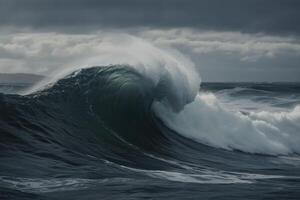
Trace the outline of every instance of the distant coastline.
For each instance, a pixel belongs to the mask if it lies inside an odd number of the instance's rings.
[[[7,84],[24,84],[28,85],[33,84],[40,81],[45,78],[44,76],[35,74],[21,73],[0,73],[0,84],[4,85]]]

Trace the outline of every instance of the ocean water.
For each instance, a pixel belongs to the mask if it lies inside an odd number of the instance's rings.
[[[98,49],[98,54],[77,63],[66,64],[51,79],[42,81],[32,87],[13,85],[0,86],[0,199],[60,199],[64,200],[103,199],[265,199],[300,199],[300,83],[202,83],[193,63],[179,52],[160,49],[140,39],[129,36],[108,37]]]
[[[159,80],[126,65],[111,65],[78,70],[60,79],[48,86],[25,95],[17,84],[2,88],[0,98],[0,199],[146,199],[300,199],[300,83],[202,83],[195,93],[190,82],[175,73],[164,73]]]

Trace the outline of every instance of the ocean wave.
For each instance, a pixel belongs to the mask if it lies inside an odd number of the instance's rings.
[[[41,193],[82,190],[99,185],[111,186],[119,181],[126,181],[133,185],[137,182],[145,184],[150,180],[151,187],[157,183],[168,185],[163,181],[185,184],[254,184],[259,181],[280,180],[288,181],[294,177],[293,170],[300,166],[285,157],[298,159],[300,138],[300,106],[281,111],[271,110],[249,110],[245,112],[238,109],[230,109],[220,101],[218,94],[200,90],[200,79],[193,66],[180,57],[148,45],[141,41],[130,41],[127,46],[117,50],[117,56],[124,52],[129,55],[124,56],[113,64],[90,67],[73,67],[64,72],[28,91],[23,95],[0,94],[0,132],[2,133],[0,141],[0,187],[26,192]],[[112,57],[100,56],[96,62],[104,63]],[[117,49],[109,48],[108,55]],[[238,87],[235,92],[245,90]]]

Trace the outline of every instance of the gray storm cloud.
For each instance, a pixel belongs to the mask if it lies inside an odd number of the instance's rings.
[[[90,30],[96,30],[105,27],[111,27],[115,28],[126,27],[145,27],[172,28],[184,27],[226,31],[257,32],[261,32],[275,34],[291,34],[298,35],[300,32],[300,2],[297,0],[228,0],[224,1],[220,0],[134,0],[60,0],[28,0],[24,1],[14,0],[0,0],[0,26],[9,26],[28,27],[41,29],[61,31],[80,32]]]
[[[24,1],[14,0],[0,0],[0,73],[7,73],[24,72],[42,74],[48,74],[71,63],[77,64],[90,57],[95,57],[103,45],[103,34],[130,34],[146,40],[160,47],[178,50],[190,58],[200,72],[204,81],[300,81],[299,51],[300,53],[300,0],[229,0],[225,1],[219,0],[94,0],[28,0]]]

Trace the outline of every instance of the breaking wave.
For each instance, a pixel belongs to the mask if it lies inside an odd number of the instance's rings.
[[[88,188],[92,185],[97,184],[107,187],[120,181],[125,181],[131,184],[157,184],[157,182],[145,182],[145,175],[149,179],[177,182],[208,184],[250,184],[263,179],[283,179],[300,178],[291,175],[289,167],[292,159],[294,166],[300,152],[300,107],[296,106],[292,109],[285,109],[281,111],[263,110],[250,110],[230,109],[220,100],[218,94],[200,90],[200,78],[191,62],[178,53],[161,50],[141,40],[130,37],[122,46],[114,44],[99,50],[100,56],[87,60],[88,66],[67,68],[64,72],[57,73],[52,80],[48,80],[27,91],[25,95],[0,94],[0,132],[2,133],[0,143],[0,160],[2,164],[0,168],[0,186],[6,188],[39,193],[65,190],[69,191]],[[284,163],[284,171],[279,175],[271,171],[264,172],[261,168],[272,168],[275,162]],[[242,89],[235,89],[234,93],[240,93]],[[250,88],[246,96],[253,92]],[[255,154],[265,154],[261,158]],[[100,65],[88,67],[97,63]]]

